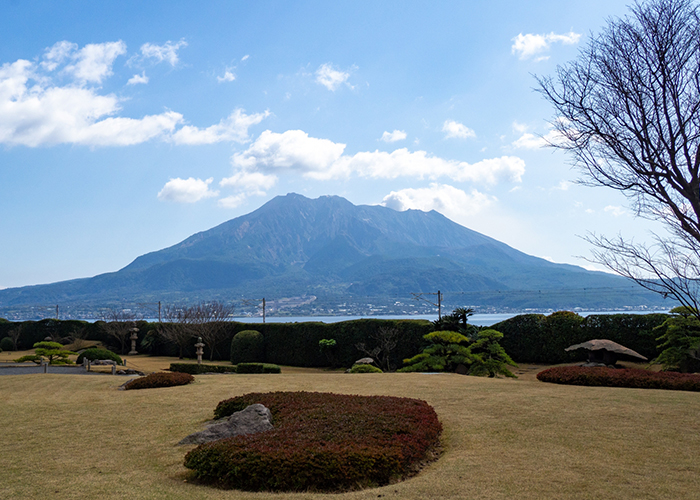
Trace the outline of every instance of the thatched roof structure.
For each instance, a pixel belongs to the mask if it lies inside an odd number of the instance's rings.
[[[648,359],[635,351],[610,340],[606,339],[594,339],[583,343],[573,345],[565,349],[565,351],[570,351],[582,348],[591,351],[607,351],[618,355],[622,355],[647,361]]]

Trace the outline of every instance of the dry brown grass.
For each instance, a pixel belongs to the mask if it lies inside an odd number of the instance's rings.
[[[2,470],[0,474],[0,498],[260,499],[321,498],[327,495],[252,493],[219,490],[187,483],[183,462],[188,447],[174,446],[183,436],[200,429],[220,400],[252,391],[301,390],[359,394],[379,394],[422,398],[434,406],[443,424],[444,455],[415,478],[391,486],[331,496],[337,500],[378,498],[425,499],[457,498],[482,499],[683,499],[700,498],[700,464],[696,455],[700,445],[700,394],[689,392],[564,386],[536,382],[529,373],[517,380],[488,379],[447,374],[349,374],[327,372],[285,373],[278,375],[200,375],[192,385],[140,391],[117,391],[124,377],[65,375],[0,376],[0,420],[3,424]]]

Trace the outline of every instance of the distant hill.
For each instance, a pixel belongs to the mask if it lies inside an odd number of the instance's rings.
[[[121,270],[89,278],[28,287],[0,290],[0,311],[41,304],[93,307],[154,301],[177,303],[216,299],[227,300],[256,297],[275,299],[307,296],[307,302],[333,310],[332,304],[371,302],[376,305],[411,301],[411,293],[444,291],[447,304],[524,308],[613,308],[658,304],[660,299],[622,278],[569,265],[557,264],[525,254],[498,241],[459,225],[435,211],[408,210],[400,212],[381,206],[356,206],[338,195],[310,199],[295,193],[273,199],[255,211],[194,235],[171,247],[140,256]]]

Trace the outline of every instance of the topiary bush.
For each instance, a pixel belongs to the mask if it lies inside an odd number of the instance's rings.
[[[236,366],[228,366],[204,364],[186,363],[171,363],[169,369],[171,372],[188,373],[192,375],[206,373],[236,373]]]
[[[179,373],[155,372],[143,377],[135,379],[127,383],[124,387],[125,390],[129,390],[168,387],[186,385],[194,381],[194,377],[190,374],[186,373]]]
[[[242,363],[265,362],[265,340],[262,334],[255,330],[243,330],[234,336],[231,343],[231,363],[235,365]]]
[[[261,363],[239,363],[236,367],[236,373],[243,374],[249,374],[272,373],[281,373],[281,368],[277,365],[273,364]]]
[[[361,396],[300,392],[275,392],[264,394],[249,394],[221,402],[214,413],[221,418],[257,402],[264,405],[272,412],[274,429],[262,433],[243,435],[203,444],[187,453],[184,465],[192,471],[196,479],[222,487],[256,491],[312,491],[335,492],[382,485],[412,476],[437,448],[442,427],[434,410],[425,401],[387,396]]]
[[[0,352],[3,351],[14,351],[14,344],[11,338],[7,337],[3,337],[5,338],[0,339]]]
[[[83,361],[83,359],[87,359],[91,361],[98,360],[112,360],[121,366],[123,363],[121,357],[115,353],[109,350],[101,348],[91,348],[86,350],[79,354],[77,360],[76,359],[77,364],[81,364]]]
[[[618,387],[700,391],[700,375],[684,374],[673,372],[655,372],[639,369],[621,369],[602,367],[559,366],[546,369],[536,375],[539,381],[570,385]]]
[[[350,368],[350,373],[383,373],[383,371],[379,368],[369,364],[355,364]]]

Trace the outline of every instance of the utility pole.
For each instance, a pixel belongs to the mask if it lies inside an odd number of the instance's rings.
[[[262,301],[262,309],[263,317],[262,315],[263,321],[264,324],[266,321],[266,300],[263,296]]]
[[[415,300],[422,300],[428,303],[437,307],[438,309],[438,315],[439,321],[441,318],[441,307],[443,296],[440,290],[438,290],[437,293],[415,293],[411,292],[411,295],[413,295]],[[423,295],[437,295],[437,303],[431,301],[423,297]]]
[[[162,322],[161,309],[161,301],[158,301],[158,318],[160,324]]]
[[[262,309],[262,322],[265,323],[266,321],[266,300],[264,297],[261,299],[243,299],[242,302],[245,305],[251,305],[255,304],[255,306],[259,308],[261,307]],[[261,302],[261,305],[258,304]]]
[[[59,305],[56,305],[55,309],[56,311],[56,318],[58,321],[59,317]]]

